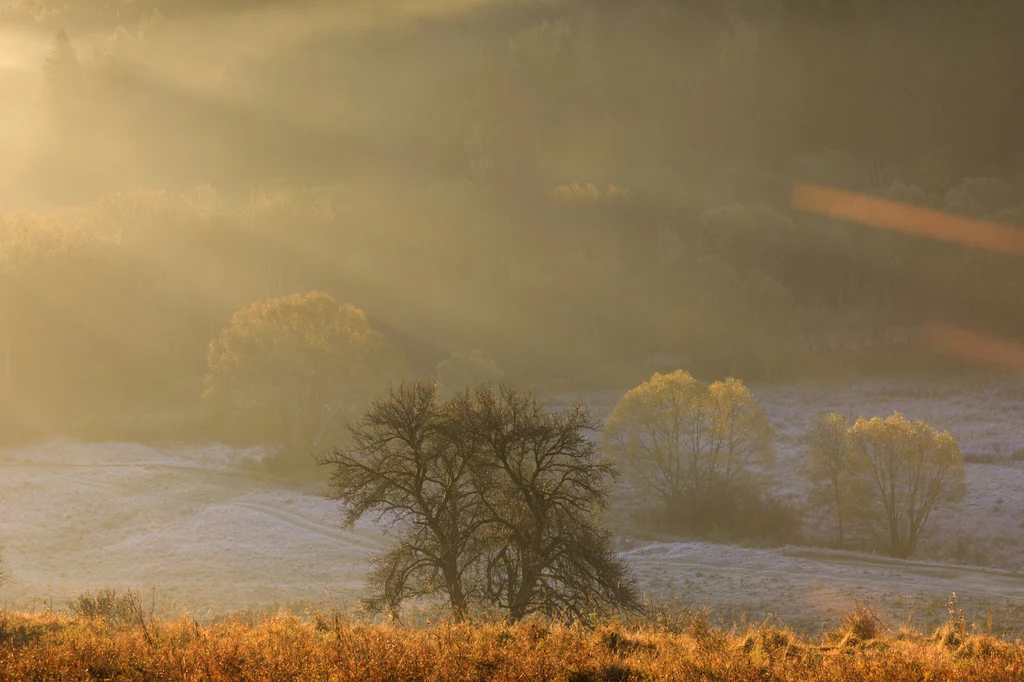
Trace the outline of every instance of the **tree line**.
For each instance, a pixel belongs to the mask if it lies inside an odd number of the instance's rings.
[[[204,389],[208,348],[239,310],[300,292],[321,291],[362,308],[388,341],[420,371],[432,368],[454,350],[480,348],[499,363],[508,378],[527,385],[616,386],[650,371],[651,359],[668,355],[674,364],[686,361],[696,375],[780,380],[800,374],[952,365],[916,348],[911,330],[930,318],[918,305],[908,261],[966,283],[959,295],[967,309],[980,282],[1001,280],[992,304],[1015,310],[1020,267],[997,258],[897,240],[881,233],[851,232],[852,228],[797,220],[772,210],[733,207],[707,213],[691,226],[615,232],[658,223],[635,198],[579,198],[574,205],[546,197],[521,224],[496,196],[471,185],[425,191],[410,188],[399,217],[350,186],[315,190],[259,188],[238,201],[205,184],[177,195],[164,192],[119,193],[74,208],[0,214],[0,305],[3,309],[1,393],[8,405],[8,439],[76,430],[87,420],[98,425],[113,415],[194,410]],[[783,274],[767,274],[788,259],[806,273],[804,289],[785,286]],[[892,260],[881,274],[859,259],[857,245]],[[835,237],[836,249],[808,253],[808,244]],[[867,300],[888,301],[884,314]],[[776,235],[790,246],[774,248]],[[119,437],[112,427],[103,437]]]
[[[801,519],[772,496],[773,430],[764,411],[748,387],[735,377],[706,384],[683,370],[655,375],[622,396],[603,428],[581,404],[562,412],[551,411],[530,394],[498,384],[503,372],[481,352],[456,353],[439,363],[430,379],[413,380],[401,354],[370,326],[363,311],[318,292],[260,302],[239,311],[208,348],[204,399],[243,429],[259,425],[258,440],[282,444],[278,456],[270,462],[281,470],[311,475],[311,463],[329,468],[331,496],[343,503],[348,525],[368,515],[392,537],[391,547],[374,557],[367,607],[397,616],[408,600],[441,597],[459,620],[487,608],[517,621],[534,612],[573,617],[640,605],[636,585],[601,519],[620,471],[628,491],[641,494],[647,523],[684,535],[777,542],[793,541]],[[963,459],[953,436],[897,414],[887,418],[860,419],[851,425],[838,415],[827,415],[806,435],[812,502],[836,515],[839,547],[847,541],[851,524],[866,532],[872,546],[900,559],[912,556],[933,512],[964,497]]]
[[[646,522],[684,535],[779,542],[797,540],[802,518],[773,495],[774,429],[751,389],[736,378],[704,383],[683,370],[654,376],[622,395],[603,426],[580,404],[565,412],[552,412],[529,393],[501,386],[502,370],[480,352],[458,353],[439,363],[432,378],[402,381],[361,410],[369,396],[400,375],[400,356],[390,351],[359,310],[316,293],[257,304],[237,314],[209,351],[207,399],[235,395],[230,412],[243,423],[277,424],[289,445],[278,463],[299,468],[311,459],[330,469],[332,496],[344,503],[347,525],[369,515],[393,537],[393,547],[374,558],[369,607],[396,614],[405,600],[441,595],[460,619],[476,608],[494,608],[516,620],[534,611],[580,616],[589,610],[637,606],[635,587],[611,548],[611,536],[599,520],[620,471],[627,489],[641,494]],[[956,503],[966,494],[962,456],[953,435],[896,413],[886,418],[859,419],[853,424],[832,413],[814,423],[806,436],[806,472],[811,504],[836,516],[839,548],[847,545],[852,527],[859,535],[856,545],[905,559],[914,553],[933,512]]]
[[[348,429],[347,443],[317,457],[317,463],[330,468],[331,497],[343,503],[346,525],[369,515],[391,538],[390,547],[374,556],[366,607],[400,617],[403,602],[439,598],[459,621],[483,608],[517,621],[534,612],[580,619],[599,612],[639,608],[639,597],[626,563],[613,552],[610,532],[602,523],[616,475],[623,472],[631,492],[651,496],[647,507],[664,529],[696,534],[716,526],[738,535],[752,528],[736,523],[764,511],[744,509],[750,489],[770,492],[771,430],[759,405],[741,381],[731,379],[706,385],[682,371],[656,375],[622,397],[604,428],[601,451],[591,436],[601,428],[581,404],[563,412],[551,412],[528,393],[482,383],[443,398],[435,380],[403,384],[371,403],[362,418]],[[842,547],[844,522],[856,518],[881,550],[899,559],[911,557],[933,511],[959,501],[965,494],[962,457],[953,436],[897,414],[887,418],[860,419],[851,426],[835,414],[818,421],[807,434],[810,480],[823,493],[813,500],[836,514]],[[765,540],[772,530],[765,525],[756,529]]]

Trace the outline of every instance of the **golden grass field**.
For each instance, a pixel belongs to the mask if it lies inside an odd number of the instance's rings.
[[[701,616],[649,618],[642,621],[603,621],[591,627],[532,620],[515,625],[493,622],[470,624],[439,623],[422,627],[362,623],[337,613],[317,611],[300,616],[285,613],[245,619],[230,619],[203,627],[188,617],[170,621],[151,620],[139,609],[134,619],[112,620],[61,615],[8,613],[0,617],[0,680],[31,680],[352,680],[407,682],[417,680],[563,680],[567,682],[649,680],[845,680],[898,682],[906,680],[1024,680],[1024,644],[984,634],[984,625],[976,628],[954,618],[933,634],[889,629],[864,607],[848,616],[840,627],[812,640],[776,624],[764,623],[726,631],[712,626]]]

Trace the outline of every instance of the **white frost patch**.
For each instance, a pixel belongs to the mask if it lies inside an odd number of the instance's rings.
[[[15,448],[0,448],[0,463],[46,464],[61,465],[128,465],[149,464],[214,467],[224,468],[261,462],[269,453],[265,447],[240,448],[220,443],[196,445],[185,444],[159,448],[133,443],[116,442],[84,443],[66,439],[56,439],[45,443]]]
[[[341,526],[342,510],[318,490],[280,487],[245,463],[259,461],[265,450],[233,448],[218,444],[156,448],[124,443],[83,444],[64,440],[0,451],[0,538],[12,576],[6,595],[12,607],[52,600],[57,608],[78,592],[108,587],[138,589],[166,610],[189,609],[198,614],[322,599],[326,591],[342,605],[354,606],[364,591],[367,555],[390,542],[369,519],[348,530]],[[966,454],[993,456],[995,464],[967,463],[968,498],[958,511],[936,515],[935,530],[922,546],[922,554],[950,561],[958,552],[1019,573],[922,561],[900,562],[859,554],[803,548],[751,549],[697,542],[651,543],[628,537],[620,541],[645,593],[660,601],[674,596],[686,603],[711,606],[727,618],[762,618],[770,612],[809,631],[835,620],[857,600],[880,605],[891,617],[930,624],[945,617],[944,602],[954,590],[968,605],[969,615],[985,621],[985,609],[994,604],[1006,612],[1004,623],[1024,624],[1024,527],[1024,462],[1013,462],[1014,453],[1024,450],[1024,379],[981,377],[971,379],[848,383],[806,382],[784,386],[752,385],[776,428],[776,487],[797,501],[806,498],[806,484],[797,472],[805,458],[801,437],[813,418],[833,410],[849,416],[885,416],[896,410],[953,432]],[[609,391],[550,400],[553,407],[584,399],[601,419],[607,416],[622,392]],[[811,530],[828,536],[827,522],[810,518]]]

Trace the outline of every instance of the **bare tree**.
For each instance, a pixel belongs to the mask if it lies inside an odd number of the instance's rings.
[[[467,584],[467,574],[481,555],[480,531],[488,520],[472,482],[470,465],[476,454],[458,423],[446,418],[446,406],[438,400],[435,383],[417,383],[392,390],[386,398],[374,401],[361,421],[351,429],[352,446],[318,458],[319,464],[331,466],[331,496],[347,504],[346,523],[350,525],[370,512],[397,537],[397,545],[374,558],[374,569],[368,581],[375,594],[366,601],[371,609],[396,612],[403,600],[443,592],[457,620],[465,617],[473,587]]]
[[[463,619],[473,603],[498,606],[514,621],[536,611],[577,616],[605,607],[637,607],[638,596],[625,564],[613,555],[609,535],[596,518],[605,505],[613,466],[599,460],[587,433],[595,425],[582,406],[562,415],[547,413],[532,397],[507,389],[484,386],[441,401],[434,384],[415,383],[392,391],[388,397],[374,402],[360,423],[351,429],[353,445],[318,460],[332,468],[332,494],[347,505],[346,521],[350,524],[369,512],[387,524],[397,543],[377,557],[369,581],[374,593],[367,602],[372,608],[396,612],[404,600],[442,593],[457,619]]]
[[[587,410],[579,405],[564,414],[549,414],[533,397],[504,387],[496,391],[488,387],[457,397],[458,413],[482,446],[476,468],[478,485],[489,519],[490,543],[485,572],[485,593],[489,601],[506,611],[510,619],[518,620],[533,612],[579,616],[593,610],[609,607],[635,608],[640,601],[625,564],[613,555],[609,533],[597,522],[597,515],[605,506],[615,465],[597,458],[596,446],[586,435],[598,428]]]

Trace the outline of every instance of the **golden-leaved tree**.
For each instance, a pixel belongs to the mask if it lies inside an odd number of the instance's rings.
[[[841,548],[845,545],[845,529],[855,511],[855,505],[863,500],[864,474],[861,460],[856,457],[850,441],[848,421],[841,415],[830,413],[813,424],[806,437],[806,443],[810,457],[808,473],[813,485],[812,495],[816,502],[834,514],[837,527],[837,546]]]
[[[668,519],[701,529],[725,521],[717,517],[740,486],[748,484],[755,465],[767,466],[772,460],[772,428],[759,403],[742,381],[731,378],[708,385],[680,370],[670,374],[655,373],[651,379],[628,392],[617,404],[605,427],[603,448],[623,463],[623,470],[634,484],[657,496]]]
[[[210,344],[204,396],[255,427],[263,428],[262,437],[281,441],[290,455],[306,456],[338,435],[344,418],[356,414],[374,394],[385,387],[389,379],[401,373],[401,358],[379,333],[372,329],[364,312],[351,304],[340,304],[321,291],[258,302],[235,313],[229,326]]]
[[[898,412],[887,418],[859,419],[849,430],[850,447],[862,470],[867,494],[862,512],[868,528],[878,542],[894,557],[905,558],[913,554],[932,512],[937,508],[961,500],[966,493],[962,455],[955,439],[948,431],[939,431],[920,420],[910,421]]]

